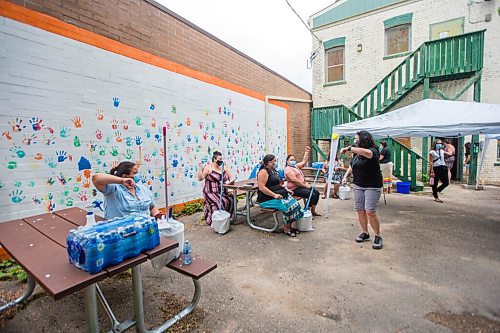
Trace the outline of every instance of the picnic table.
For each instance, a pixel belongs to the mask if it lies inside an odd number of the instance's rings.
[[[273,215],[274,219],[274,226],[270,228],[267,228],[256,225],[253,223],[251,213],[251,208],[255,206],[255,204],[252,199],[254,195],[258,190],[258,184],[256,178],[251,178],[251,179],[239,181],[232,184],[224,184],[225,188],[233,190],[233,199],[234,205],[231,223],[235,223],[238,216],[245,216],[247,223],[251,228],[263,231],[269,232],[273,232],[279,227],[279,222],[276,215]],[[238,209],[238,194],[245,194],[245,203],[243,209]],[[269,211],[268,209],[263,211]]]
[[[163,332],[192,311],[197,304],[201,294],[201,288],[198,279],[207,274],[218,266],[214,262],[194,257],[192,265],[182,265],[182,259],[174,260],[166,266],[192,278],[195,286],[195,291],[192,301],[176,315],[152,331],[146,329],[144,321],[144,308],[141,269],[141,265],[147,261],[179,246],[177,242],[162,237],[158,246],[151,250],[145,251],[139,255],[125,260],[121,263],[107,268],[95,274],[91,274],[75,267],[69,263],[66,247],[66,238],[70,230],[86,224],[86,211],[76,208],[70,208],[64,210],[0,223],[0,244],[28,274],[28,286],[26,291],[20,298],[0,307],[0,312],[16,305],[28,299],[38,283],[56,300],[81,290],[84,292],[86,320],[89,332],[99,332],[97,300],[98,297],[111,321],[113,332],[122,332],[133,326],[140,332]],[[121,323],[118,322],[97,283],[131,268],[132,271],[134,317]],[[96,215],[96,221],[104,220]]]

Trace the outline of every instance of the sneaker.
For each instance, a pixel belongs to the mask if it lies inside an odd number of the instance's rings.
[[[375,236],[375,239],[372,246],[373,249],[382,249],[383,245],[383,239],[379,236]]]
[[[370,239],[370,235],[367,233],[362,233],[357,237],[355,238],[355,242],[360,243],[367,241],[371,240]]]

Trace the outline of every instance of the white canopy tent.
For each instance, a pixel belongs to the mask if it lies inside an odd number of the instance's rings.
[[[354,137],[358,131],[365,130],[371,133],[374,138],[395,137],[425,137],[429,136],[446,137],[457,137],[481,134],[497,135],[500,131],[500,105],[483,103],[426,99],[416,103],[381,115],[333,127],[330,154],[330,170],[333,170],[333,165],[337,151],[338,141],[341,136]],[[328,182],[328,194],[330,192],[332,172],[330,172]],[[326,216],[328,216],[329,196],[327,196]]]

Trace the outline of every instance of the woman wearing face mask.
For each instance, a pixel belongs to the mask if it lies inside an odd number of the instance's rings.
[[[300,220],[303,216],[300,205],[290,194],[291,190],[284,188],[281,184],[281,178],[276,169],[276,157],[271,154],[267,154],[264,158],[261,164],[260,169],[257,175],[258,187],[258,194],[257,201],[262,208],[276,209],[283,213],[284,233],[291,237],[295,237],[299,233],[298,229],[292,228],[292,223]]]
[[[204,214],[207,225],[211,225],[213,212],[219,210],[221,187],[221,176],[223,179],[223,183],[227,183],[234,184],[235,179],[231,177],[230,171],[226,167],[224,163],[224,170],[222,169],[223,163],[222,153],[214,150],[212,158],[212,163],[204,167],[200,165],[198,172],[198,180],[200,181],[205,180],[205,184],[203,189],[204,201]],[[222,209],[228,212],[232,212],[233,199],[226,188],[223,188],[222,203]]]
[[[429,163],[430,177],[434,178],[434,182],[432,186],[434,201],[441,203],[444,202],[439,198],[438,193],[440,193],[449,185],[448,168],[445,160],[446,156],[451,155],[444,150],[444,146],[441,139],[436,139],[433,144],[429,153]],[[442,183],[439,187],[438,185],[439,180]]]
[[[92,181],[95,187],[104,194],[105,216],[106,219],[117,217],[122,217],[134,213],[148,214],[158,219],[162,215],[159,210],[154,204],[152,194],[140,181],[139,167],[134,163],[128,162],[122,162],[116,167],[111,169],[109,174],[101,173],[93,174]]]
[[[368,223],[370,224],[375,234],[375,238],[371,248],[376,249],[382,249],[383,245],[383,241],[380,235],[380,221],[376,211],[380,197],[382,192],[383,184],[382,174],[380,168],[380,154],[370,133],[366,131],[360,131],[356,134],[355,141],[355,145],[340,149],[340,155],[350,151],[355,154],[347,171],[342,181],[342,185],[346,183],[347,179],[352,172],[353,176],[353,182],[354,202],[362,232],[354,241],[358,243],[371,240],[368,231]]]
[[[316,206],[319,200],[320,195],[319,191],[310,187],[305,181],[304,175],[300,169],[306,164],[310,151],[310,147],[306,147],[306,149],[302,161],[298,163],[295,159],[294,155],[288,155],[286,159],[285,176],[287,183],[287,188],[292,191],[292,195],[297,197],[304,198],[308,199],[312,190],[312,193],[310,202],[311,212],[313,216],[322,216],[316,212]]]

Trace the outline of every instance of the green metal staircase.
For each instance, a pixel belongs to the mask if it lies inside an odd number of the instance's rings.
[[[400,102],[417,87],[423,84],[424,88],[422,99],[428,98],[430,89],[443,99],[457,99],[473,84],[480,82],[481,72],[483,66],[484,30],[427,42],[424,43],[381,80],[350,108],[344,105],[338,105],[311,109],[311,127],[312,145],[315,151],[314,157],[316,161],[318,152],[323,158],[327,158],[317,144],[317,140],[330,140],[332,126],[354,121],[388,112]],[[417,159],[422,162],[421,170],[424,175],[427,171],[427,160],[417,153],[396,140],[390,140],[390,144],[394,153],[395,176],[404,181],[411,181],[412,190],[419,190],[423,187],[417,183]],[[449,81],[470,78],[461,91],[451,98],[447,96],[435,86],[433,82]],[[421,151],[426,151],[428,144],[426,138]],[[480,99],[475,93],[475,100]]]

